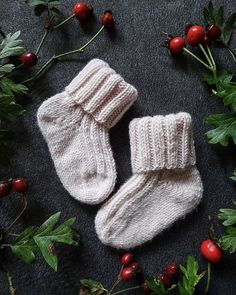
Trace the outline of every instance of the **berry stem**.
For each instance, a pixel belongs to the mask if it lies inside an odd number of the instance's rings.
[[[123,264],[119,272],[118,277],[117,279],[108,293],[108,295],[112,295],[112,292],[115,288],[120,282],[121,280],[120,276],[122,271],[124,267]]]
[[[24,192],[22,195],[23,205],[23,207],[20,212],[12,223],[7,227],[6,232],[6,233],[9,232],[9,231],[13,226],[19,219],[23,214],[25,211],[27,206],[27,202],[26,195]]]
[[[203,61],[197,56],[192,52],[185,47],[183,49],[186,54],[189,55],[195,59],[205,67],[209,70],[213,71],[212,70],[212,68]]]
[[[86,48],[99,36],[104,29],[104,26],[102,26],[98,32],[85,44],[81,47],[75,50],[67,52],[57,55],[55,55],[48,60],[34,76],[28,79],[21,82],[23,84],[25,84],[35,80],[38,79],[41,74],[50,64],[56,60],[57,60],[63,57],[77,53],[83,53],[85,49]]]
[[[199,44],[199,47],[201,51],[202,51],[208,62],[211,67],[214,68],[214,64],[213,64],[211,59],[208,55],[205,49],[202,44]]]
[[[36,55],[38,55],[42,47],[42,46],[44,43],[46,39],[49,32],[49,30],[47,29],[45,29],[43,36],[35,52]]]
[[[132,287],[124,289],[123,289],[112,294],[113,295],[120,294],[124,292],[136,289],[141,288],[140,286],[134,286],[136,287]]]
[[[209,46],[207,44],[207,47],[208,53],[213,65],[214,70],[216,70],[216,64],[211,51]]]
[[[58,25],[54,26],[53,27],[54,30],[59,28],[69,21],[76,16],[74,15],[76,14],[73,14],[60,23]]]
[[[209,289],[211,277],[211,265],[208,261],[207,276],[207,283],[206,288],[204,294],[208,294],[207,293]]]
[[[222,40],[220,38],[219,42],[228,50],[232,57],[234,61],[235,63],[236,61],[236,54],[232,48],[226,43]]]
[[[10,295],[16,295],[16,290],[13,286],[12,276],[10,272],[7,272],[7,276],[9,289]]]

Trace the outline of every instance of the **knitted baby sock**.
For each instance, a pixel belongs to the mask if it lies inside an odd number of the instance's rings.
[[[130,124],[130,134],[131,156],[133,175],[119,190],[110,200],[104,204],[98,212],[95,221],[96,230],[99,237],[104,244],[112,246],[116,248],[127,249],[140,245],[149,240],[168,227],[179,218],[183,217],[197,206],[201,200],[203,188],[199,173],[195,165],[195,154],[192,135],[191,118],[189,114],[185,113],[178,113],[165,116],[146,117],[139,119],[134,119]]]
[[[101,202],[108,197],[114,188],[116,177],[116,170],[108,135],[109,129],[114,126],[135,101],[137,96],[137,92],[135,88],[124,81],[121,76],[117,74],[102,60],[94,59],[85,66],[84,68],[65,89],[62,93],[56,95],[50,98],[42,104],[38,111],[38,124],[47,142],[56,170],[63,185],[73,197],[82,202],[90,204],[96,204]]]

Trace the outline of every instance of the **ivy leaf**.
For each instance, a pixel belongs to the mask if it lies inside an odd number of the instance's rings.
[[[234,12],[234,13],[230,15],[228,19],[227,19],[223,25],[222,30],[222,34],[220,39],[225,43],[228,44],[231,38],[232,33],[234,25],[236,21],[236,12]]]
[[[193,256],[189,256],[187,259],[187,266],[185,267],[181,265],[180,264],[180,269],[183,274],[183,276],[182,281],[178,283],[178,288],[181,295],[192,295],[194,294],[196,285],[198,284],[205,274],[205,272],[198,274],[199,268],[198,262],[197,262]]]
[[[80,282],[83,286],[89,290],[89,294],[99,295],[105,293],[103,292],[107,292],[107,291],[104,287],[100,282],[88,279],[81,279]]]
[[[233,171],[235,172],[233,172],[231,177],[230,178],[231,180],[236,181],[236,170]]]
[[[152,278],[147,280],[146,279],[146,283],[148,287],[152,292],[152,294],[161,295],[166,295],[170,294],[172,290],[176,288],[176,286],[174,283],[170,288],[166,289],[163,283],[157,278]]]
[[[20,33],[20,31],[18,31],[14,33],[9,33],[2,41],[0,45],[0,59],[1,59],[12,56],[18,55],[24,52],[25,50],[22,46],[22,40],[19,39]]]
[[[12,64],[3,64],[5,65],[1,65],[0,68],[0,73],[11,73],[15,68],[16,67]]]
[[[23,231],[20,235],[11,246],[12,252],[18,256],[22,260],[27,263],[31,263],[35,261],[35,253],[41,252],[44,258],[49,265],[56,271],[58,264],[58,260],[57,255],[55,249],[55,242],[72,245],[78,245],[78,241],[74,237],[74,231],[71,226],[75,223],[75,218],[72,218],[66,221],[56,228],[55,227],[58,221],[60,216],[60,211],[59,213],[54,214],[39,227],[32,226]]]
[[[220,144],[224,146],[228,146],[231,137],[234,142],[236,145],[236,113],[231,113],[227,114],[217,114],[208,116],[205,120],[205,122],[217,128],[208,131],[206,134],[209,140],[209,143],[214,144],[220,143]]]
[[[227,209],[222,209],[218,210],[221,212],[218,215],[218,217],[219,219],[225,221],[222,223],[225,227],[226,226],[236,225],[236,209],[232,209],[226,208]]]

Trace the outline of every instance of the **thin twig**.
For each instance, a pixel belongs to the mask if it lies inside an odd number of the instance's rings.
[[[7,271],[7,275],[8,283],[9,287],[10,295],[16,295],[16,289],[13,287],[12,276],[9,271],[8,273]]]
[[[212,68],[209,66],[197,56],[192,52],[186,48],[184,47],[183,49],[185,53],[189,55],[195,59],[205,67],[209,70],[212,71]]]
[[[63,25],[69,21],[76,16],[74,15],[76,14],[73,14],[60,23],[58,25],[54,26],[53,27],[54,30],[59,28]]]
[[[207,294],[209,289],[211,276],[211,265],[208,261],[207,279],[207,283],[206,288],[204,294],[204,295]]]
[[[19,219],[23,214],[26,209],[27,205],[27,203],[26,194],[24,193],[22,194],[23,202],[23,207],[20,212],[12,223],[7,227],[6,232],[6,233],[9,232],[9,231],[13,226]]]
[[[44,43],[46,39],[49,32],[49,30],[47,29],[45,29],[43,36],[35,52],[36,55],[38,55],[42,47],[42,46]]]

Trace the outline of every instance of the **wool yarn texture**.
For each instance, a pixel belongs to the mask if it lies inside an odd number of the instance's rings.
[[[187,113],[181,113],[164,116],[145,117],[132,120],[129,127],[130,136],[131,158],[133,175],[118,191],[115,195],[104,204],[98,212],[95,221],[96,231],[100,239],[105,244],[120,249],[129,249],[140,245],[152,239],[179,219],[184,217],[198,205],[202,197],[203,189],[202,182],[198,171],[195,165],[196,161],[195,152],[192,134],[192,125],[191,116]]]
[[[129,84],[105,62],[98,59],[93,59],[83,69],[62,92],[46,100],[40,107],[37,114],[38,124],[41,131],[47,143],[58,175],[65,189],[76,199],[84,203],[91,204],[97,204],[105,200],[110,194],[114,187],[116,179],[116,168],[109,140],[109,129],[113,127],[122,117],[125,112],[132,106],[137,97],[137,91],[133,86]]]

